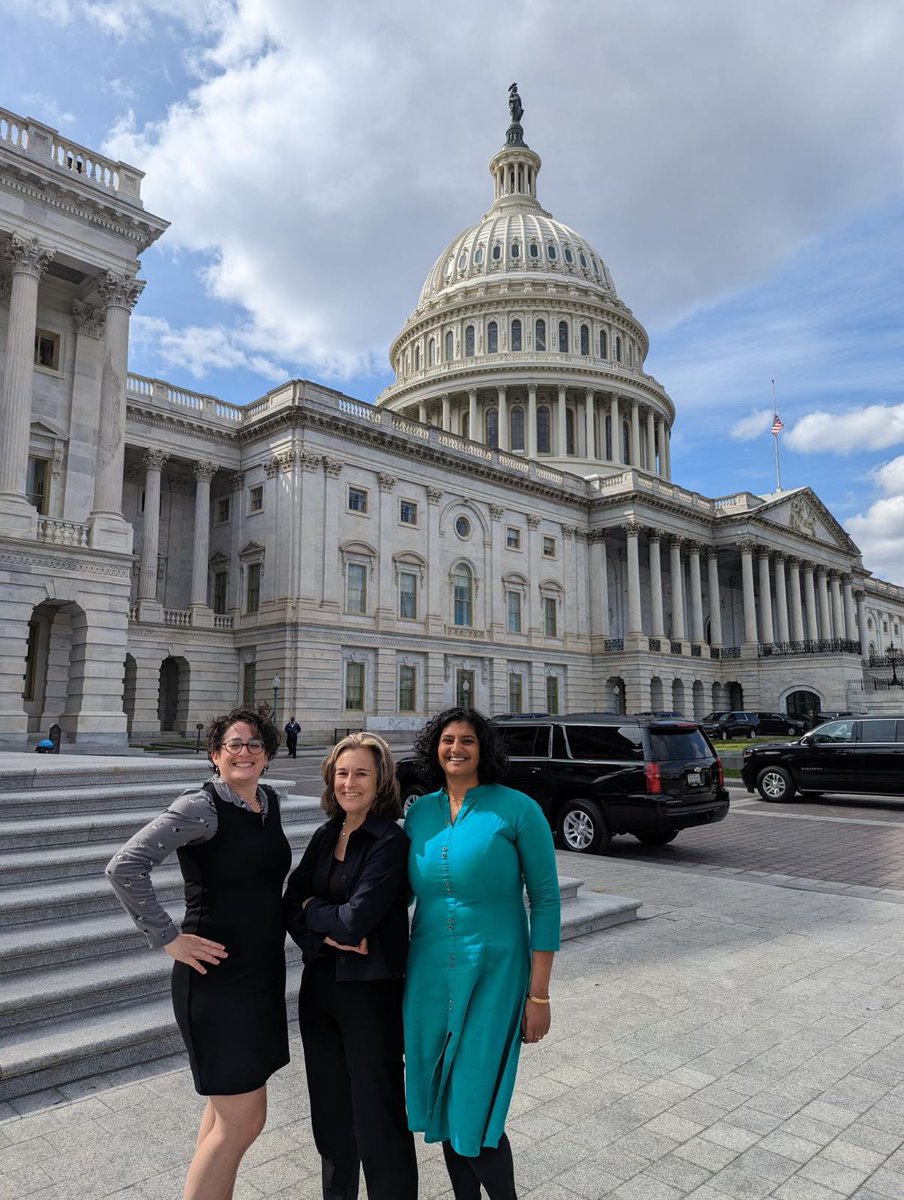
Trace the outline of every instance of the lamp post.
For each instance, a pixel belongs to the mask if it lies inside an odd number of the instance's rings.
[[[279,690],[281,686],[281,680],[278,674],[275,674],[272,680],[273,698],[273,717],[275,722],[277,716],[278,700]]]
[[[892,675],[891,686],[904,686],[898,679],[896,672],[896,662],[900,651],[896,649],[892,643],[890,643],[887,652],[892,669]]]

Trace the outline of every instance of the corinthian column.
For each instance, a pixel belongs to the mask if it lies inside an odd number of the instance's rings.
[[[632,467],[639,469],[641,465],[641,445],[640,422],[639,405],[637,401],[631,400],[630,437],[631,463]]]
[[[138,596],[142,609],[158,605],[157,583],[161,484],[161,473],[168,456],[159,450],[150,449],[144,452],[144,461],[146,466],[142,548],[141,552]],[[152,611],[144,614],[153,618],[158,615]]]
[[[608,584],[608,573],[606,553],[606,530],[595,530],[589,535],[590,547],[590,576],[589,580],[591,625],[591,638],[608,638],[610,634]]]
[[[647,457],[646,470],[652,474],[656,474],[655,431],[655,414],[652,408],[647,408],[646,430],[647,436],[646,440],[647,452]]]
[[[509,425],[507,407],[507,392],[505,386],[498,386],[497,391],[498,410],[497,415],[497,441],[499,450],[509,451]]]
[[[845,638],[845,625],[841,591],[841,580],[839,575],[833,572],[830,577],[830,589],[833,620],[833,636],[840,640]]]
[[[704,635],[701,574],[700,569],[700,546],[693,542],[689,544],[690,619],[690,633],[691,641],[699,645],[703,643]]]
[[[626,549],[628,600],[628,614],[626,634],[642,634],[642,617],[638,541],[640,528],[635,522],[627,522],[623,528],[626,536]]]
[[[769,553],[761,550],[759,557],[759,614],[760,636],[763,643],[771,644],[775,641],[772,610]]]
[[[39,282],[55,253],[34,239],[28,241],[14,234],[5,254],[12,267],[5,367],[0,405],[0,531],[14,536],[35,537],[37,512],[28,502],[25,494],[30,436],[34,350]]]
[[[776,554],[774,560],[775,598],[777,630],[777,640],[781,643],[787,643],[789,639],[789,632],[788,609],[785,569],[785,560],[783,554]]]
[[[597,458],[595,443],[595,397],[592,389],[587,389],[585,393],[584,409],[585,423],[585,438],[586,458],[591,461]]]
[[[204,621],[210,611],[207,601],[209,546],[210,484],[219,466],[212,462],[199,462],[192,467],[196,482],[194,520],[191,595],[192,624],[213,623]]]
[[[819,631],[817,621],[816,599],[814,581],[814,569],[813,564],[803,564],[804,570],[804,597],[807,625],[807,638],[813,642],[819,639]]]
[[[650,530],[648,539],[649,555],[652,626],[652,637],[665,638],[661,568],[661,534],[659,530]]]
[[[792,557],[789,561],[790,600],[790,633],[792,642],[799,643],[804,640],[803,617],[800,578],[800,560]]]
[[[816,576],[819,607],[820,636],[824,641],[832,638],[831,619],[827,579],[827,573],[824,567],[818,567]]]
[[[857,622],[857,631],[861,649],[861,656],[865,659],[867,658],[869,651],[866,611],[865,606],[865,592],[858,589],[854,594],[854,599],[856,604]]]
[[[530,384],[528,388],[527,426],[525,444],[526,455],[530,459],[535,459],[537,455],[537,390],[536,385]]]
[[[851,576],[845,576],[842,583],[845,638],[850,641],[857,641],[857,632],[853,592],[853,580]]]
[[[712,548],[708,552],[708,584],[710,615],[710,629],[711,646],[716,647],[722,647],[721,601],[718,568],[718,551]]]
[[[90,537],[92,547],[130,553],[132,544],[132,529],[122,516],[122,491],[125,438],[127,363],[130,314],[145,284],[131,276],[108,272],[98,286],[106,310],[99,412],[97,453]]]
[[[622,434],[618,395],[612,394],[610,401],[610,419],[612,462],[618,464],[623,463]]]
[[[753,555],[755,547],[749,543],[742,543],[739,547],[741,554],[744,626],[744,639],[745,643],[756,645],[758,641],[753,564]]]
[[[683,571],[681,552],[682,539],[678,537],[672,537],[670,543],[670,571],[672,606],[672,637],[677,640],[686,640],[686,630],[684,606]]]
[[[566,457],[568,452],[567,439],[567,421],[566,417],[567,407],[566,401],[567,391],[565,385],[560,385],[558,389],[557,417],[556,456],[560,458]]]

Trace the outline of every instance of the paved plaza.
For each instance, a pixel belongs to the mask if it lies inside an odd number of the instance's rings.
[[[645,861],[559,855],[561,873],[584,875],[587,887],[643,897],[642,921],[567,943],[555,963],[553,1030],[541,1047],[525,1048],[509,1124],[522,1200],[680,1200],[753,1200],[773,1196],[781,1200],[902,1200],[904,1196],[904,956],[904,909],[893,892],[879,899],[773,876],[754,877],[716,867],[677,870]],[[0,1200],[178,1200],[200,1108],[182,1059],[138,1067],[13,1102],[0,1110]],[[292,1065],[272,1080],[269,1125],[242,1167],[235,1200],[319,1198],[319,1163],[311,1138],[300,1048],[296,1038]],[[438,1148],[421,1146],[421,1197],[452,1197]]]

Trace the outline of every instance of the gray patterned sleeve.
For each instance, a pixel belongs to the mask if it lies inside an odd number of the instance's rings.
[[[180,846],[207,841],[217,833],[217,816],[215,804],[207,792],[200,790],[182,795],[164,812],[136,833],[112,858],[105,869],[105,874],[121,903],[153,949],[162,947],[175,939],[180,932],[156,897],[150,878],[151,870]]]

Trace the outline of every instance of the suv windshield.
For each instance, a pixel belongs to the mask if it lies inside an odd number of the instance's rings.
[[[653,726],[650,730],[652,756],[655,761],[684,761],[696,759],[712,759],[713,753],[700,731],[696,729],[692,730],[660,728]]]

